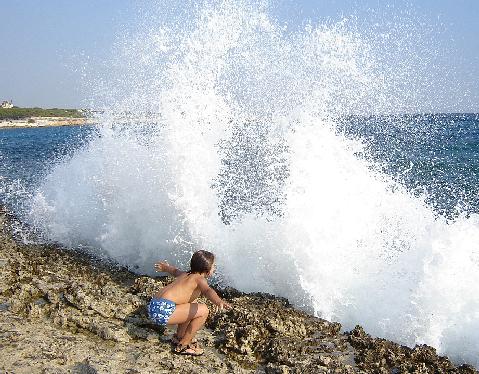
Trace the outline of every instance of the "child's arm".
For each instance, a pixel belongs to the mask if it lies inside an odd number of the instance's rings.
[[[219,297],[215,291],[209,286],[205,278],[201,277],[200,277],[198,281],[198,285],[201,291],[201,293],[213,303],[221,309],[225,308],[226,309],[231,309],[231,305],[227,303]]]
[[[162,272],[166,272],[170,274],[175,277],[177,277],[184,273],[186,273],[185,272],[165,262],[159,262],[154,265],[156,271]]]

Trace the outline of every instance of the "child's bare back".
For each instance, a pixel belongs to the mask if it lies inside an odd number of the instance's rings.
[[[201,295],[202,291],[207,292],[208,285],[204,277],[199,274],[193,274],[183,273],[176,278],[173,282],[156,293],[155,294],[155,298],[164,298],[172,301],[178,304],[190,303],[196,300]]]

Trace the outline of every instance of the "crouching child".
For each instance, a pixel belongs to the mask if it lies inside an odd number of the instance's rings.
[[[155,293],[148,306],[149,317],[156,323],[160,325],[178,325],[176,333],[172,340],[175,345],[174,352],[179,354],[197,356],[201,355],[205,352],[194,339],[197,331],[203,327],[208,316],[209,312],[207,304],[194,302],[201,294],[221,309],[231,309],[230,305],[221,299],[213,289],[207,284],[207,278],[211,277],[215,269],[215,258],[213,253],[203,250],[199,250],[193,254],[190,263],[190,270],[185,272],[164,262],[155,263],[155,270],[168,273],[176,278],[172,283]]]

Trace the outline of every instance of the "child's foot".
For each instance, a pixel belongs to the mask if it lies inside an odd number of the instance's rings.
[[[190,344],[186,345],[178,344],[177,345],[174,350],[175,353],[183,355],[200,356],[204,354],[204,350],[201,348],[196,344]]]
[[[175,333],[171,338],[171,343],[175,345],[175,346],[179,344],[181,340],[181,338]],[[193,338],[190,343],[190,344],[194,344],[197,343],[197,339]]]

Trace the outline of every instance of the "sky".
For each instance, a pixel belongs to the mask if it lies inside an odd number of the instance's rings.
[[[19,107],[52,107],[75,108],[88,106],[90,95],[88,86],[83,83],[91,80],[89,76],[101,71],[113,50],[113,46],[119,35],[125,30],[134,28],[138,24],[140,4],[157,4],[152,1],[110,0],[27,0],[9,1],[3,0],[1,6],[2,20],[0,24],[1,45],[0,50],[0,101],[11,100]],[[444,68],[456,71],[455,80],[449,84],[462,87],[467,98],[459,105],[445,104],[436,111],[479,112],[479,0],[423,0],[414,2],[377,0],[349,1],[345,0],[301,1],[284,0],[270,2],[273,16],[293,29],[301,27],[309,20],[315,22],[328,20],[333,22],[350,15],[367,20],[376,9],[394,9],[388,13],[392,20],[396,11],[403,14],[412,13],[412,17],[419,17],[439,30],[436,36],[438,43],[446,48],[441,60]],[[430,90],[448,92],[447,88],[433,82]],[[169,2],[162,1],[163,6]]]

